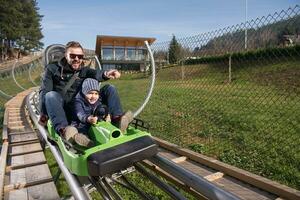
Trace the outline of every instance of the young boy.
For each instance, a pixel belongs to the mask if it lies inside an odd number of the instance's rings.
[[[72,123],[73,127],[74,125],[78,130],[79,132],[87,134],[91,124],[96,124],[99,119],[105,120],[106,121],[110,121],[110,116],[106,106],[101,103],[101,99],[99,95],[100,89],[99,83],[96,79],[88,78],[83,82],[81,91],[77,94],[75,98],[74,109],[76,117],[76,121],[75,119]],[[128,126],[128,124],[132,121],[133,115],[130,111],[122,115],[118,121],[117,125],[123,132]]]
[[[105,107],[101,108],[102,105],[99,96],[100,88],[99,83],[96,79],[86,78],[83,83],[81,91],[76,95],[74,103],[74,109],[75,115],[76,120],[72,121],[71,125],[75,126],[78,130],[79,132],[87,134],[88,131],[91,125],[97,123],[98,119],[102,116],[95,116],[93,115],[98,106],[99,108],[97,109],[103,112],[98,114],[100,114],[105,115],[106,109],[105,111]]]

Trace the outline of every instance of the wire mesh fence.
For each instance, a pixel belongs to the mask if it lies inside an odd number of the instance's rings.
[[[37,60],[34,60],[29,63],[24,64],[20,62],[16,62],[11,66],[9,70],[0,72],[0,109],[3,107],[5,102],[14,96],[18,93],[21,92],[26,89],[33,87],[38,86],[40,82],[42,71],[43,73],[43,67],[40,59],[35,59]]]
[[[218,159],[225,162],[286,184],[300,190],[300,79],[300,8],[297,6],[280,12],[233,26],[191,37],[176,39],[175,35],[170,42],[156,43],[152,45],[158,70],[154,94],[150,102],[141,117],[151,123],[151,133],[156,136]],[[134,101],[129,101],[125,103],[128,108],[134,107]],[[135,92],[145,90],[140,88],[133,88]],[[145,84],[142,79],[138,84],[140,86]]]
[[[195,36],[177,39],[175,35],[171,41],[152,44],[157,68],[157,79],[151,100],[139,117],[151,124],[151,131],[153,135],[187,148],[216,158],[225,162],[286,184],[300,190],[300,80],[300,7],[296,6],[283,11],[225,28]],[[114,83],[118,88],[125,109],[133,110],[138,107],[146,93],[149,80],[147,74],[136,73],[126,76]],[[37,82],[42,68],[32,68],[33,77],[29,77]],[[12,81],[9,73],[0,78],[1,83]],[[16,69],[16,74],[23,74],[29,67]],[[1,90],[6,91],[10,84],[5,87],[1,85]],[[19,82],[24,83],[29,81],[19,78]]]

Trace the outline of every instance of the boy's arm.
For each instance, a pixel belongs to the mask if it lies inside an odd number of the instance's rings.
[[[87,113],[86,113],[82,104],[82,102],[76,100],[74,106],[75,107],[74,110],[78,119],[82,122],[85,123],[87,123],[87,118],[91,115]]]

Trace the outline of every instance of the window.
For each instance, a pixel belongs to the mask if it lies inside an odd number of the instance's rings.
[[[138,49],[137,52],[137,60],[144,60],[145,58],[144,54],[144,50],[142,49]]]
[[[102,59],[105,60],[113,60],[113,49],[111,48],[103,48],[102,51]]]
[[[127,49],[127,60],[136,60],[136,53],[135,49]]]
[[[115,60],[125,60],[125,49],[123,48],[116,48],[115,51]]]
[[[103,64],[102,68],[103,66],[103,70],[105,70],[116,69],[116,68],[115,64]]]

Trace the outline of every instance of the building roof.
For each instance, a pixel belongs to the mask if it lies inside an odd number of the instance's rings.
[[[101,46],[123,46],[140,47],[144,46],[144,41],[146,41],[147,40],[150,46],[156,39],[154,38],[137,37],[125,36],[117,36],[101,35],[97,35],[96,42],[96,52],[97,54]]]

